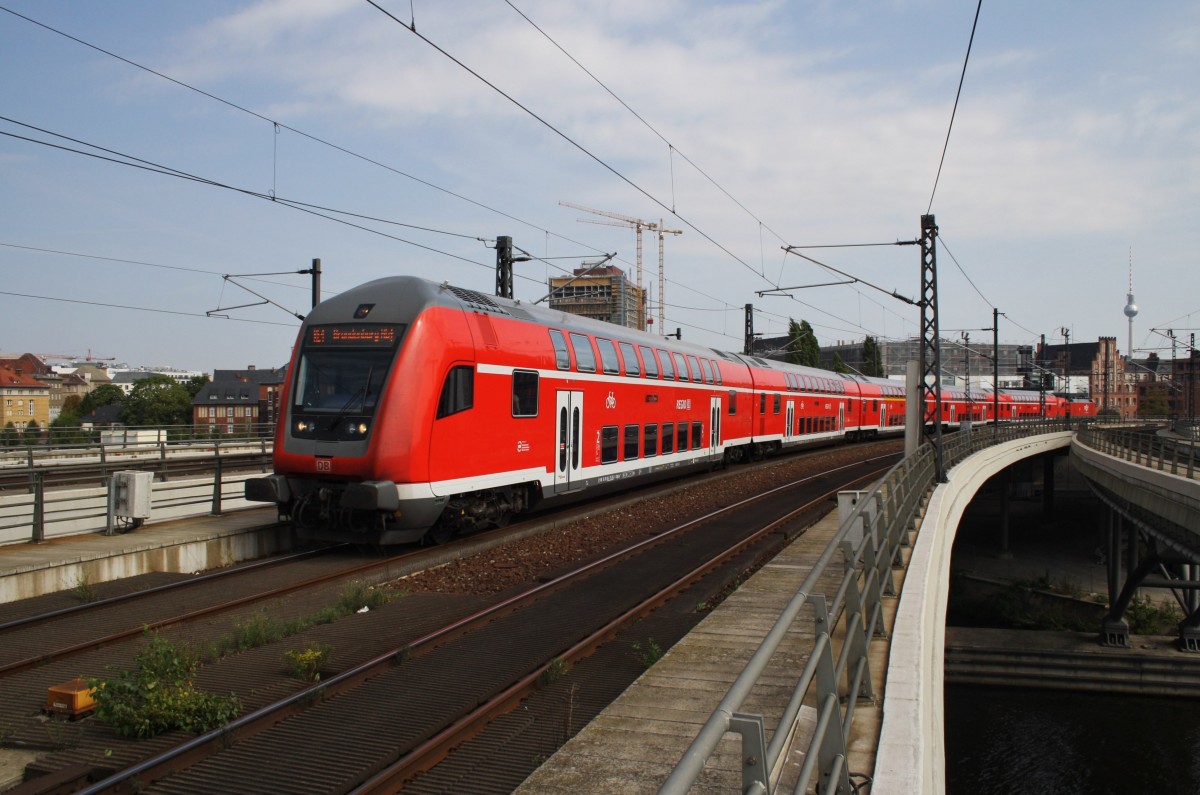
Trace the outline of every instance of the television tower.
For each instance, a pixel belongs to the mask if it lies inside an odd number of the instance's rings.
[[[1130,247],[1129,270],[1129,290],[1127,294],[1127,303],[1123,311],[1128,320],[1128,337],[1127,360],[1132,360],[1133,356],[1133,319],[1138,313],[1139,309],[1135,302],[1132,283],[1132,250]]]

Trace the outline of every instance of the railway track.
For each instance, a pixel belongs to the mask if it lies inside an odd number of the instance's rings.
[[[229,785],[252,772],[280,792],[344,791],[348,785],[365,787],[362,791],[393,791],[400,781],[417,788],[449,769],[443,764],[413,780],[487,722],[536,690],[550,692],[547,671],[558,672],[600,648],[599,655],[614,654],[604,643],[675,593],[688,588],[703,592],[703,598],[674,600],[676,605],[710,601],[792,530],[764,529],[794,508],[802,489],[821,507],[828,508],[830,490],[845,487],[830,474],[819,474],[798,485],[772,490],[752,503],[713,513],[675,528],[642,528],[640,541],[566,572],[543,572],[536,586],[512,589],[500,600],[463,589],[414,591],[391,605],[308,632],[300,643],[330,643],[340,667],[313,687],[279,674],[280,644],[248,652],[201,669],[197,680],[207,691],[238,693],[249,713],[224,728],[197,739],[180,732],[141,742],[125,742],[101,726],[81,724],[73,747],[47,757],[33,771],[82,780],[101,771],[126,770],[84,791],[117,791],[134,785],[139,791],[180,792],[239,791]],[[524,778],[540,751],[503,767]],[[635,677],[641,666],[625,649],[615,667]],[[757,539],[746,530],[747,512],[773,514],[761,520]],[[588,711],[571,696],[574,722]],[[666,643],[683,628],[664,631],[658,642]],[[662,608],[648,621],[657,621],[674,610]],[[170,746],[169,757],[155,759],[155,753]],[[468,753],[455,753],[451,759],[469,759]]]

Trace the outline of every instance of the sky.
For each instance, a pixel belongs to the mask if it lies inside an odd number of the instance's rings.
[[[496,236],[506,235],[533,260],[516,265],[515,297],[530,303],[546,295],[548,279],[616,252],[615,263],[636,279],[636,235],[626,223],[562,205],[562,201],[683,231],[664,240],[665,329],[716,349],[741,351],[745,304],[753,304],[755,331],[782,336],[790,319],[809,321],[821,343],[920,335],[920,310],[894,297],[920,298],[920,247],[922,215],[936,217],[939,320],[944,338],[991,341],[992,309],[999,309],[1001,343],[1080,342],[1113,335],[1128,354],[1125,308],[1132,264],[1135,354],[1171,356],[1170,328],[1184,344],[1200,324],[1200,5],[1172,0],[1071,2],[1030,0],[982,3],[972,40],[977,4],[961,0],[699,2],[680,0],[375,0],[109,0],[0,0],[0,352],[78,355],[144,366],[206,371],[284,365],[312,296],[307,269],[320,257],[324,297],[379,277],[404,273],[493,293]],[[658,314],[658,239],[644,234],[643,279]],[[787,245],[860,281],[819,287],[846,278],[785,250]]]

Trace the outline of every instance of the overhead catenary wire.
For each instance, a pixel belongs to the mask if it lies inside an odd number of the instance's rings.
[[[977,6],[966,53],[963,64],[951,116],[946,135],[926,214],[930,214],[943,167],[956,114],[958,105],[960,99],[970,55],[982,5],[982,0],[977,0]]]
[[[554,232],[534,223],[415,175],[268,116],[164,73],[1,5],[1,10],[55,34],[192,92],[272,125],[273,131],[284,130],[419,184],[547,235],[552,235],[566,242],[593,249],[593,253],[602,253],[600,250],[560,233]],[[275,199],[273,190],[269,195]]]
[[[223,316],[215,316],[201,313],[109,303],[87,300],[65,298],[58,296],[48,296],[5,291],[0,291],[0,295],[57,302],[136,311],[151,313],[174,315],[207,319],[216,319],[276,326],[295,327],[296,323],[289,323]]]
[[[704,170],[693,161],[614,91],[537,24],[526,14],[515,6],[512,0],[503,1],[552,44],[616,101],[629,112],[668,147],[668,155],[672,160],[670,164],[673,184],[674,176],[673,170],[673,158],[676,154],[680,157],[763,228],[770,232],[781,242],[786,242],[784,238],[762,220]],[[669,211],[675,214],[675,203],[673,198]]]
[[[0,6],[0,10],[6,11],[14,16],[62,37],[166,81],[272,125],[272,137],[282,129],[350,156],[466,202],[533,228],[544,233],[548,236],[552,234],[570,242],[577,242],[568,237],[550,231],[538,225],[524,220],[459,193],[447,189],[434,183],[342,146],[277,120],[266,115],[202,89],[101,47],[10,9]],[[175,169],[165,169],[171,174],[181,178],[192,179],[214,186],[242,192],[246,195],[262,198],[267,198],[303,211],[319,210],[372,221],[376,223],[396,224],[407,227],[442,233],[445,230],[431,230],[426,227],[421,227],[371,216],[364,213],[355,213],[277,196],[274,189],[264,194],[258,191],[249,191],[215,181],[197,177]],[[477,262],[445,252],[433,247],[424,246],[413,241],[383,233],[378,230],[347,222],[344,218],[330,218],[321,212],[313,212],[313,214],[369,232],[456,258],[484,268],[491,268],[490,264]],[[727,191],[706,172],[681,151],[680,156],[753,218],[764,228],[779,237],[778,233],[773,230]],[[625,106],[674,151],[678,151],[677,147],[663,136],[651,124],[638,114],[605,85],[580,64],[583,69],[619,102]],[[765,276],[757,271],[686,219],[680,219],[750,270],[765,279]],[[727,311],[740,311],[740,307],[730,307]],[[482,239],[472,235],[460,235],[464,237]],[[665,206],[662,202],[650,197],[661,206]],[[564,48],[563,53],[575,60]],[[415,32],[415,16],[411,29]],[[95,153],[80,153],[95,157]],[[524,275],[516,274],[520,278],[528,280]],[[138,159],[127,155],[121,155],[134,160]],[[720,300],[706,295],[709,300]],[[84,142],[84,146],[94,146]],[[842,322],[848,322],[839,317]],[[524,14],[514,7],[518,12]]]
[[[373,0],[365,0],[373,7],[482,83],[599,165],[684,224],[748,270],[769,283],[765,276],[748,263],[687,218],[681,215],[621,171],[591,151],[463,62],[439,45],[415,29],[415,24],[410,26]]]

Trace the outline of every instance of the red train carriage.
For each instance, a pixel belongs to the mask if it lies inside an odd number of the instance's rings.
[[[643,480],[789,448],[904,431],[904,386],[893,381],[853,377],[720,351],[412,277],[392,277],[363,285],[318,304],[303,324],[293,356],[277,428],[273,475],[246,482],[246,498],[276,503],[306,537],[376,543],[400,543],[498,524],[544,501],[572,498]],[[971,414],[966,394],[947,393],[944,420],[953,426]],[[1015,397],[1005,403],[1013,418],[1024,415]]]
[[[417,540],[435,523],[447,532],[499,523],[541,501],[653,475],[721,462],[728,450],[754,444],[755,385],[748,366],[738,357],[582,318],[407,277],[395,277],[367,284],[319,304],[305,321],[293,359],[277,433],[273,475],[247,483],[247,497],[276,503],[308,536],[390,543]]]

